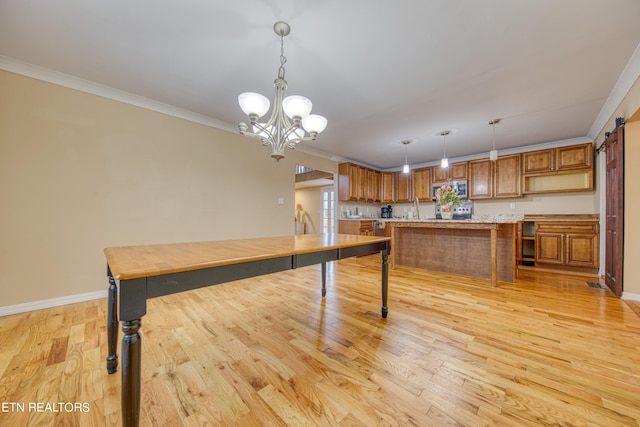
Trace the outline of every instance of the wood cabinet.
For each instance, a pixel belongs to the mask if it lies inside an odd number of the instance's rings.
[[[559,265],[573,267],[580,267],[597,269],[599,265],[599,237],[598,230],[599,226],[597,222],[542,222],[536,224],[536,263]]]
[[[367,176],[366,183],[365,199],[369,202],[380,202],[381,174],[380,172],[372,169],[366,169]]]
[[[521,155],[519,154],[500,156],[495,162],[494,169],[494,189],[493,198],[507,198],[520,197],[522,196],[521,173]]]
[[[431,200],[432,197],[431,192],[431,168],[429,167],[427,168],[423,168],[412,170],[411,173],[412,174],[411,179],[413,186],[413,193],[414,199],[416,198],[421,201]]]
[[[338,200],[343,201],[359,201],[380,202],[380,180],[379,176],[380,172],[352,163],[340,163],[338,169]]]
[[[533,267],[537,269],[596,275],[599,267],[599,226],[598,215],[565,215],[535,216],[526,218],[518,229],[518,265],[525,267]]]
[[[371,236],[375,235],[375,229],[376,221],[367,219],[368,220],[338,220],[338,233],[341,234],[365,235],[369,235]]]
[[[395,174],[396,186],[397,191],[396,196],[396,202],[405,203],[413,201],[413,190],[411,178],[412,175],[409,173],[404,173],[400,172]]]
[[[381,203],[396,203],[396,181],[394,172],[381,172]]]
[[[469,177],[469,184],[468,195],[469,199],[485,199],[493,197],[493,162],[488,159],[484,159],[478,160],[469,161],[468,165]]]
[[[500,157],[494,162],[488,159],[468,161],[469,188],[469,199],[505,198],[522,197],[521,179],[520,154],[514,154]]]
[[[352,163],[341,163],[338,167],[338,199],[341,201],[357,201],[363,196],[360,185],[360,166]]]
[[[575,191],[589,191],[594,189],[594,179],[593,144],[587,143],[577,145],[527,152],[522,154],[523,172],[523,194]]]
[[[463,180],[468,179],[468,162],[464,161],[466,162],[461,162],[450,164],[448,168],[441,168],[440,166],[436,166],[432,167],[432,183],[440,183],[445,182],[451,180]]]

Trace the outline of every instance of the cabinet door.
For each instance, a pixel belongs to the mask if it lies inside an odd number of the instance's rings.
[[[432,196],[431,193],[431,168],[423,168],[419,169],[412,170],[413,196],[420,201],[430,200]]]
[[[371,202],[380,202],[380,181],[379,177],[381,173],[372,169],[366,169],[366,179],[365,183],[366,187],[365,196],[366,201]]]
[[[366,200],[367,184],[367,168],[358,165],[358,173],[356,193],[357,200]]]
[[[554,149],[547,149],[545,150],[541,150],[523,153],[523,174],[539,174],[547,172],[555,172],[554,155]]]
[[[558,264],[560,265],[564,264],[564,234],[558,233],[536,232],[536,263]]]
[[[450,168],[449,178],[452,180],[464,180],[468,179],[468,162],[460,162],[450,165],[449,170]]]
[[[407,173],[396,173],[397,187],[397,202],[409,202],[413,201],[413,195],[411,183],[411,174]]]
[[[469,198],[472,199],[492,198],[493,180],[493,162],[487,159],[484,160],[478,160],[470,161],[468,165],[469,175]]]
[[[599,239],[597,234],[584,234],[570,233],[566,235],[566,264],[569,266],[597,268],[599,267]]]
[[[382,182],[381,191],[381,203],[395,203],[396,201],[395,177],[395,173],[391,172],[381,172],[381,184]]]
[[[435,183],[440,183],[445,182],[449,180],[449,168],[441,168],[440,166],[436,166],[432,168],[432,182]]]
[[[463,180],[468,179],[468,161],[451,164],[446,168],[441,168],[440,166],[436,166],[432,168],[432,182],[436,183],[440,183],[445,182],[451,180]]]
[[[516,155],[511,155],[499,157],[495,162],[494,185],[494,190],[493,197],[498,198],[521,197],[522,193],[521,179],[520,154],[514,154]]]
[[[341,201],[353,201],[358,200],[359,169],[358,165],[347,163],[339,163],[338,190],[338,199]]]
[[[338,220],[338,234],[353,234],[357,235],[360,234],[360,222],[356,220]]]
[[[593,145],[590,143],[580,145],[557,148],[556,151],[556,160],[557,170],[559,171],[590,168],[592,166],[593,152]]]

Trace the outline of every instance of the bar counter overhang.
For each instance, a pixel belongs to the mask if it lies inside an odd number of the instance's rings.
[[[384,222],[386,226],[386,233],[392,240],[389,264],[392,269],[398,266],[405,266],[449,273],[490,280],[492,286],[496,286],[498,281],[508,282],[512,283],[516,281],[517,267],[516,262],[517,220],[420,220],[416,221],[404,220],[389,220]]]

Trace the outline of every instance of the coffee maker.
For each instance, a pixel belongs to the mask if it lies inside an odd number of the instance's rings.
[[[382,207],[381,210],[381,218],[392,218],[392,207],[393,206],[389,205],[386,207]]]

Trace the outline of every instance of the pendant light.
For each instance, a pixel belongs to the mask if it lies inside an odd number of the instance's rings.
[[[405,162],[402,171],[402,173],[406,174],[409,173],[410,169],[408,162],[407,153],[407,147],[411,142],[411,140],[405,140],[401,142],[405,147]]]
[[[448,168],[449,163],[446,154],[446,136],[450,134],[452,132],[447,130],[443,131],[439,134],[443,136],[443,157],[441,161],[441,168]]]
[[[493,127],[493,148],[490,152],[490,160],[495,162],[498,158],[498,151],[496,150],[495,143],[495,125],[499,123],[502,119],[497,118],[492,120],[488,123]]]

